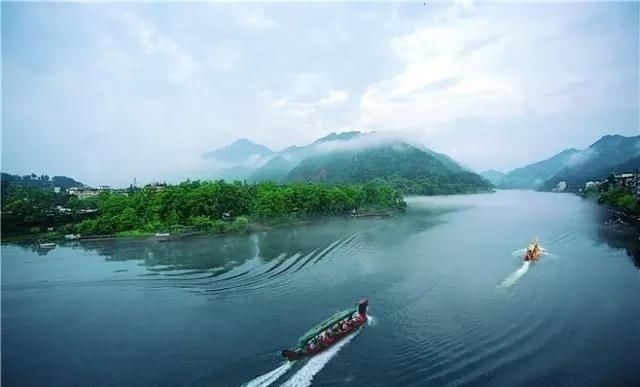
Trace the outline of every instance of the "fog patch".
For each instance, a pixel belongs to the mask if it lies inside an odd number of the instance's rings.
[[[594,157],[597,156],[598,152],[591,148],[588,148],[572,155],[568,159],[566,163],[566,167],[577,167],[584,164]]]
[[[415,143],[407,137],[397,133],[383,132],[370,132],[353,139],[347,140],[339,140],[320,143],[315,145],[315,151],[322,153],[327,153],[337,151],[346,151],[361,150],[373,148],[377,148],[390,145],[394,145],[394,149],[399,148],[396,150],[407,150],[399,143],[405,143],[420,149],[424,149],[423,145]]]

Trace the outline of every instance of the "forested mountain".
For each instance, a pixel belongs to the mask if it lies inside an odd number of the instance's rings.
[[[223,147],[214,151],[205,153],[203,157],[207,159],[214,159],[233,164],[246,164],[261,158],[271,156],[274,152],[266,146],[252,142],[246,139],[239,139],[231,144]]]
[[[633,160],[640,155],[640,136],[627,137],[619,135],[608,135],[602,137],[588,148],[577,153],[570,158],[565,166],[551,177],[547,179],[541,189],[550,189],[556,185],[559,181],[566,181],[569,188],[578,188],[584,186],[585,182],[604,178],[611,172],[630,172],[635,169]]]
[[[501,179],[505,177],[506,175],[505,173],[495,170],[488,170],[484,171],[479,173],[479,174],[494,185],[498,185]]]
[[[545,182],[566,166],[571,157],[580,152],[576,149],[572,148],[563,151],[550,158],[518,168],[510,172],[500,180],[497,186],[503,189],[533,189],[541,187]]]
[[[50,177],[47,175],[41,175],[39,176],[33,173],[29,175],[19,176],[21,175],[14,175],[2,172],[1,175],[2,187],[15,186],[41,188],[49,188],[60,187],[61,189],[65,189],[73,187],[82,187],[84,184],[66,176],[56,176]]]
[[[287,180],[301,182],[319,182],[332,184],[350,182],[361,183],[376,180],[383,180],[389,182],[395,187],[409,194],[442,194],[487,191],[491,190],[491,185],[475,173],[462,170],[458,167],[448,168],[444,163],[431,153],[403,142],[394,142],[390,144],[362,150],[338,151],[323,155],[308,158],[299,163],[287,176]]]

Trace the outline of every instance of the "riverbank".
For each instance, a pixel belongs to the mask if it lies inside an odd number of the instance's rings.
[[[325,222],[337,219],[350,219],[354,220],[390,218],[402,214],[405,210],[392,209],[388,210],[362,210],[353,214],[310,216],[292,216],[258,220],[247,220],[246,224],[242,221],[243,227],[237,227],[237,223],[227,222],[229,226],[220,228],[216,230],[194,230],[188,233],[162,233],[170,235],[157,236],[158,233],[140,230],[132,230],[109,234],[99,234],[87,235],[75,234],[73,239],[67,239],[66,234],[59,232],[13,234],[7,236],[3,234],[1,240],[1,244],[10,243],[68,242],[77,241],[81,242],[101,240],[150,240],[167,241],[183,239],[193,237],[223,235],[234,235],[261,232],[276,229],[303,227],[316,223]]]
[[[624,190],[618,189],[605,192],[599,192],[596,190],[590,190],[580,193],[579,196],[586,200],[590,200],[595,202],[604,208],[604,210],[614,218],[612,221],[625,221],[635,225],[640,226],[640,202],[637,201],[634,195]]]

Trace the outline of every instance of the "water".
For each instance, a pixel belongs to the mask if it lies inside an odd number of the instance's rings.
[[[602,210],[572,195],[512,191],[486,195],[421,198],[410,198],[408,215],[386,220],[334,220],[297,228],[273,230],[244,236],[199,238],[167,243],[144,241],[100,242],[61,246],[47,253],[9,244],[2,247],[2,386],[261,386],[265,385],[362,386],[466,385],[533,386],[640,385],[640,272],[626,251],[637,251],[637,231],[626,231],[625,243],[604,242],[604,238],[622,231],[603,230]],[[364,296],[369,297],[374,322],[337,346],[311,360],[289,363],[281,359],[278,351],[296,342],[299,335],[334,312],[351,305]],[[538,262],[524,266],[518,251],[537,236],[548,253]]]

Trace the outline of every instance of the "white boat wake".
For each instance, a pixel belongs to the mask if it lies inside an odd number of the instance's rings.
[[[288,371],[289,371],[295,362],[286,361],[279,367],[244,384],[240,387],[267,387],[275,382],[283,375]]]
[[[520,258],[524,258],[526,254],[526,249],[524,248],[522,249],[516,250],[511,253],[512,256]],[[542,249],[540,253],[541,255],[546,257],[557,258],[557,256],[543,248]]]
[[[526,248],[521,248],[523,249],[516,250],[511,253],[512,256],[517,257],[522,257],[524,256],[526,252]]]
[[[529,261],[525,261],[521,267],[506,278],[500,283],[501,288],[502,287],[508,287],[512,286],[522,277],[527,273],[529,269],[530,263]]]
[[[335,345],[323,352],[313,357],[297,372],[288,380],[280,386],[283,387],[306,387],[311,386],[313,378],[325,367],[332,358],[336,356],[340,349],[347,344],[360,333],[360,329],[353,334],[345,338]]]

